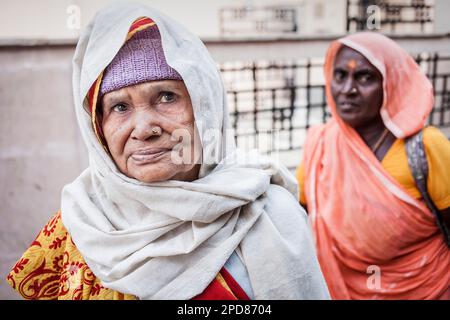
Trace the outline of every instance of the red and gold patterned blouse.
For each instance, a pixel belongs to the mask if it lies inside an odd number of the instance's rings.
[[[101,282],[92,272],[77,249],[61,220],[61,215],[59,211],[41,231],[31,245],[11,270],[6,279],[10,285],[26,299],[47,299],[76,300],[93,299],[102,300],[135,300],[135,296],[121,293],[104,287]],[[224,267],[223,267],[214,280],[203,293],[193,298],[206,300],[210,299],[223,300],[246,300],[250,299]]]

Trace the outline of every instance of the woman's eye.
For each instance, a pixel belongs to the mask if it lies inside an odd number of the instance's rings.
[[[169,103],[175,101],[176,96],[175,93],[171,92],[162,92],[160,96],[161,96],[161,102],[164,103]]]
[[[127,106],[126,106],[122,104],[118,104],[114,106],[113,106],[112,110],[116,112],[117,112],[121,113],[126,111],[127,110]]]
[[[370,81],[371,81],[372,77],[370,74],[366,73],[361,75],[358,78],[358,80],[362,83],[366,83]]]
[[[344,72],[340,70],[336,70],[334,73],[334,78],[337,80],[342,80],[345,76],[345,72]]]

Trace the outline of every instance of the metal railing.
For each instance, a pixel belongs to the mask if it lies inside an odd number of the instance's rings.
[[[371,22],[371,15],[378,14],[381,19],[379,22],[381,29],[385,32],[395,33],[401,31],[402,27],[406,32],[432,32],[434,20],[434,1],[430,0],[347,0],[347,32],[359,31],[369,29],[367,21]],[[371,6],[375,6],[376,10],[371,10]]]
[[[222,63],[220,67],[227,90],[231,120],[238,146],[258,148],[261,152],[269,154],[277,153],[296,154],[302,149],[307,129],[314,124],[325,123],[330,116],[326,101],[323,74],[323,59],[313,59],[309,58],[296,61],[285,61],[271,62],[267,61]],[[435,96],[435,106],[429,118],[429,124],[443,128],[450,128],[450,56],[441,56],[437,54],[424,53],[414,57],[417,62],[426,73],[433,85]],[[292,168],[296,165],[294,160],[286,159],[282,161]]]
[[[230,65],[222,64],[221,71],[227,88],[230,113],[238,145],[244,141],[249,144],[248,139],[253,140],[255,146],[263,152],[273,152],[271,144],[265,146],[258,140],[265,139],[263,135],[279,135],[281,145],[274,146],[278,152],[301,149],[302,142],[295,138],[306,131],[311,125],[325,122],[329,116],[326,106],[323,81],[320,76],[322,71],[323,60],[304,59],[303,61],[279,62],[271,62],[263,61]],[[275,141],[276,137],[272,136],[269,141]]]

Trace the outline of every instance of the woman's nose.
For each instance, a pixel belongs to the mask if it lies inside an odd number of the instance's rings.
[[[354,77],[349,76],[344,83],[341,92],[346,95],[354,95],[358,93],[358,89],[356,88],[356,84],[353,78]]]
[[[157,121],[157,116],[150,110],[141,111],[136,113],[133,118],[133,129],[131,135],[131,139],[141,140],[145,141],[146,140],[153,136],[159,136],[162,134],[162,130]]]

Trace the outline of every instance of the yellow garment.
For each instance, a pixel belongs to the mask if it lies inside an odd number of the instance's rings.
[[[121,293],[104,287],[99,279],[95,276],[87,265],[62,222],[59,210],[41,231],[34,241],[11,270],[6,279],[10,285],[26,299],[35,300],[136,300],[135,296]],[[221,270],[208,288],[200,295],[194,298],[204,300],[212,299],[229,300],[237,300],[238,298],[225,279]],[[241,294],[239,299],[249,299]]]
[[[424,143],[429,169],[429,173],[427,183],[429,193],[433,201],[438,209],[442,210],[450,207],[450,142],[444,134],[437,128],[430,126],[424,129],[423,134]],[[384,169],[412,196],[417,199],[421,198],[420,192],[417,188],[411,172],[409,168],[404,140],[402,139],[397,139],[386,154],[381,163]],[[299,184],[299,200],[302,205],[306,205],[306,200],[303,186],[304,180],[304,169],[303,164],[300,164],[296,172],[297,180]]]
[[[95,300],[135,300],[134,296],[125,294],[103,287],[100,281],[91,271],[80,254],[62,223],[59,211],[42,230],[32,244],[13,268],[7,277],[8,283],[26,299],[36,299],[83,300],[88,299]]]

